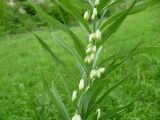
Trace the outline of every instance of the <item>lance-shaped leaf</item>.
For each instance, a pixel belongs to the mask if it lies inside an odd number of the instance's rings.
[[[126,51],[120,51],[120,52],[113,55],[109,57],[108,57],[100,62],[100,65],[104,64],[109,61],[118,59],[122,59],[129,55],[130,56],[134,56],[139,54],[152,52],[155,51],[159,51],[160,49],[159,47],[142,47],[144,48],[140,48]]]
[[[53,35],[56,37],[54,37],[57,44],[59,44],[59,46],[60,46],[67,52],[77,61],[80,63],[78,64],[81,64],[84,70],[87,71],[87,66],[81,58],[80,60],[80,57],[73,51],[74,50],[70,48],[70,46],[65,43],[61,38],[56,36],[57,35]]]
[[[62,6],[67,10],[81,23],[86,29],[90,34],[91,31],[88,24],[87,23],[83,18],[80,12],[78,11],[76,6],[73,6],[73,4],[70,4],[73,2],[70,0],[66,1],[68,0],[55,0],[59,2],[61,6]]]
[[[75,34],[66,26],[59,21],[53,17],[50,16],[41,10],[37,5],[33,4],[30,2],[30,3],[34,8],[37,12],[39,16],[43,18],[45,20],[50,24],[56,27],[66,33],[72,38],[74,45],[74,46],[76,49],[78,53],[82,58],[83,60],[85,56],[85,49],[83,44]]]
[[[105,111],[104,115],[103,113],[102,116],[100,119],[100,120],[104,120],[113,118],[124,111],[125,111],[134,104],[132,103],[134,102],[131,103],[124,106],[119,107],[109,110]]]
[[[98,11],[102,12],[102,11],[105,7],[106,6],[110,3],[111,0],[100,0],[100,3],[97,7]]]
[[[160,2],[159,0],[149,0],[147,1],[141,2],[134,6],[134,7],[128,14],[128,15],[135,14],[142,11],[150,6],[152,6],[159,2]],[[119,17],[121,17],[126,13],[129,8],[127,9],[122,11],[116,14],[108,19],[101,25],[100,29],[102,30],[115,21],[119,19],[121,18]],[[108,7],[110,7],[109,5]]]
[[[120,52],[113,55],[109,57],[108,57],[100,62],[100,65],[104,64],[108,61],[112,61],[113,59],[113,61],[118,59],[122,59],[128,56],[134,55],[133,54],[133,52],[142,44],[140,43],[136,45],[133,49],[129,50],[127,50],[127,52],[122,51],[122,53],[120,50]]]
[[[98,46],[100,46],[114,33],[115,33],[120,26],[123,22],[127,16],[128,14],[134,6],[137,1],[138,0],[134,0],[134,1],[130,7],[125,13],[123,16],[113,23],[105,30],[102,32],[102,39],[98,44]]]
[[[47,93],[51,100],[51,101],[56,108],[56,109],[61,116],[63,120],[71,120],[70,116],[69,115],[68,111],[65,106],[60,96],[57,91],[56,87],[54,85],[52,86],[52,90],[51,90],[43,76],[42,75],[42,80],[44,87],[45,88]]]
[[[64,65],[64,64],[60,59],[50,48],[38,35],[34,34],[35,36],[38,40],[42,47],[47,53],[51,58],[53,60],[57,63],[62,64],[60,65]]]
[[[116,89],[118,86],[122,85],[122,83],[123,83],[127,80],[128,76],[129,78],[131,74],[134,73],[135,69],[134,70],[129,73],[129,74],[124,77],[117,83],[107,90],[108,91],[103,92],[103,94],[96,100],[95,104],[99,104],[103,102],[109,93]]]

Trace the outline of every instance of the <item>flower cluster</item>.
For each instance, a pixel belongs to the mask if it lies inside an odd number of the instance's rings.
[[[84,60],[85,62],[89,64],[93,61],[94,61],[95,57],[96,49],[97,51],[96,44],[96,43],[100,41],[101,39],[101,31],[98,29],[92,33],[90,33],[89,38],[89,43],[86,48],[86,56]],[[95,20],[98,14],[96,6],[99,5],[99,0],[95,0],[95,8],[94,6],[91,18],[93,20]],[[84,19],[88,21],[90,17],[89,11],[86,11],[84,14]]]
[[[81,79],[79,83],[79,89],[80,91],[84,90],[84,84],[85,86],[84,81],[84,79]],[[76,112],[76,113],[72,118],[72,120],[81,120],[81,116]],[[73,91],[72,96],[72,101],[74,102],[76,100],[77,96],[77,91],[75,91],[77,90]]]
[[[104,73],[105,69],[106,68],[101,68],[97,69],[92,69],[90,73],[90,78],[91,80],[95,80],[96,78],[100,78],[102,73]]]
[[[72,120],[81,120],[81,116],[79,114],[75,114],[72,118]]]
[[[90,32],[89,38],[89,42],[86,48],[86,56],[84,60],[84,62],[88,63],[89,64],[94,61],[97,49],[96,43],[98,43],[101,39],[102,37],[100,29],[96,28],[98,29],[96,30],[91,33]],[[92,20],[96,20],[98,14],[96,6],[99,5],[100,0],[95,0],[95,5],[94,3],[95,7],[93,9],[91,17],[89,11],[86,11],[83,16],[86,21],[87,21],[91,18]],[[100,76],[104,73],[105,69],[106,68],[98,68],[100,69],[96,68],[98,69],[93,69],[91,70],[89,78],[90,78],[91,82],[96,79],[102,77]],[[84,79],[81,79],[79,83],[79,91],[81,91],[85,93],[90,87],[90,83],[89,85],[86,85],[86,87],[85,91],[83,91],[85,87],[85,84]],[[76,111],[75,115],[72,118],[72,120],[82,120],[81,115]],[[73,91],[72,96],[72,101],[75,102],[77,95],[77,91],[75,91],[77,90]],[[100,118],[100,109],[97,109],[97,120]]]
[[[93,61],[95,57],[96,50],[96,48],[97,50],[96,45],[94,45],[90,43],[87,45],[86,54],[88,55],[86,56],[84,61],[87,63],[91,63],[91,61]]]

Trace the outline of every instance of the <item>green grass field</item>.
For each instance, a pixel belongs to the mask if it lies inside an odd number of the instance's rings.
[[[12,35],[7,35],[0,38],[0,120],[35,120],[36,118],[32,102],[36,106],[36,110],[40,113],[44,120],[55,120],[58,115],[54,107],[50,102],[46,93],[44,90],[41,80],[43,75],[47,81],[51,83],[54,81],[61,93],[64,101],[67,101],[68,98],[65,91],[61,85],[61,82],[56,73],[55,65],[45,52],[42,49],[40,45],[34,36],[30,33],[26,33],[22,34]],[[115,83],[120,77],[126,74],[131,71],[137,64],[138,68],[134,74],[129,78],[127,82],[114,91],[106,101],[106,106],[111,108],[118,105],[124,105],[130,102],[134,101],[134,105],[129,110],[124,112],[116,117],[115,120],[160,120],[160,55],[160,51],[155,51],[153,52],[139,55],[131,58],[121,66],[118,70],[114,71],[110,77],[111,83]],[[160,47],[160,6],[158,5],[135,15],[129,16],[119,30],[107,41],[105,45],[102,53],[100,58],[105,58],[105,57],[113,54],[120,50],[124,51],[132,49],[135,46],[140,42],[143,42],[142,46],[155,46]],[[72,76],[72,78],[66,75],[66,81],[71,83],[72,89],[73,91],[75,87],[74,84],[75,81],[79,80],[80,76],[77,70],[76,62],[63,50],[58,46],[54,40],[54,34],[53,37],[47,29],[43,31],[37,31],[37,34],[43,38],[62,59],[70,65],[72,69],[71,73],[72,75],[72,71],[77,71],[77,74]],[[64,41],[72,47],[73,47],[72,43],[69,37],[60,31],[54,31],[53,33],[64,38]],[[83,31],[80,29],[75,27],[74,30],[78,35],[83,36]],[[71,102],[67,102],[67,106],[70,106]]]

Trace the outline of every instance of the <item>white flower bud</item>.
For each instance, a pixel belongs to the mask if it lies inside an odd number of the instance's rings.
[[[100,0],[99,2],[99,0],[95,0],[95,4],[96,6],[99,5]]]
[[[87,46],[87,48],[91,47],[92,45],[90,42]]]
[[[84,62],[89,63],[87,64],[91,63],[92,60],[91,60],[90,56],[86,56]]]
[[[77,90],[73,91],[72,96],[72,101],[76,101],[75,100],[77,96],[77,91],[75,91]]]
[[[88,21],[90,16],[89,17],[89,12],[87,10],[84,14],[84,19]]]
[[[77,114],[75,114],[72,118],[72,120],[81,120],[81,116]]]
[[[97,120],[99,120],[99,119],[101,115],[101,109],[97,109]]]
[[[92,17],[91,17],[93,21],[95,19],[98,13],[97,12],[97,8],[95,8],[93,10]]]
[[[97,13],[97,8],[94,8],[93,11],[94,16],[97,16],[98,12]]]
[[[95,56],[95,54],[93,53],[91,53],[90,58],[92,60],[94,60]]]
[[[91,42],[96,38],[96,34],[94,33],[93,33],[89,35],[89,42]]]
[[[98,71],[102,74],[105,70],[105,68],[100,68]]]
[[[94,14],[92,14],[91,18],[93,21],[96,17]]]
[[[94,68],[92,71],[91,69],[90,75],[90,79],[94,80],[95,79],[96,71]]]
[[[83,90],[84,88],[84,79],[81,79],[79,85],[79,90]]]
[[[101,76],[101,72],[98,71],[100,70],[96,70],[96,77],[100,78]]]
[[[91,51],[92,53],[92,48],[90,47],[86,49],[86,54],[90,53]]]
[[[88,60],[88,56],[86,56],[84,62],[86,62],[87,64]]]
[[[96,48],[97,49],[95,44],[92,48],[92,51],[95,52],[96,52]]]
[[[98,28],[96,31],[96,38],[99,40],[101,40],[101,32]]]

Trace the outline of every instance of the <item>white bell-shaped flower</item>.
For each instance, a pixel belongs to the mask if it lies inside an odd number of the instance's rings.
[[[92,51],[95,52],[96,52],[97,49],[95,44],[92,48]]]
[[[102,37],[101,32],[98,28],[96,31],[96,38],[97,40],[101,40],[101,35]]]
[[[92,52],[92,47],[90,47],[86,49],[86,54],[88,54]]]
[[[97,11],[97,8],[93,8],[93,13],[96,17],[98,13]]]
[[[84,88],[84,79],[81,79],[79,85],[79,90],[83,90]]]
[[[94,60],[95,56],[95,54],[93,53],[90,54],[90,59],[93,60]]]
[[[77,96],[77,91],[75,91],[77,90],[73,91],[72,96],[72,101],[76,101],[75,100]]]
[[[101,68],[98,70],[101,74],[104,73],[105,69],[106,68]]]
[[[90,16],[88,11],[87,10],[84,14],[84,19],[88,21]]]
[[[96,40],[96,35],[97,34],[93,33],[89,35],[89,42],[92,42],[95,38]]]
[[[90,75],[90,79],[94,80],[96,75],[96,70],[94,68],[92,71],[91,69]]]
[[[81,120],[81,116],[79,114],[75,114],[72,118],[72,120]]]
[[[95,4],[96,6],[99,5],[100,1],[101,0],[95,0]]]
[[[93,12],[91,17],[93,21],[96,17],[98,13],[97,10],[97,8],[95,8],[94,7]]]

